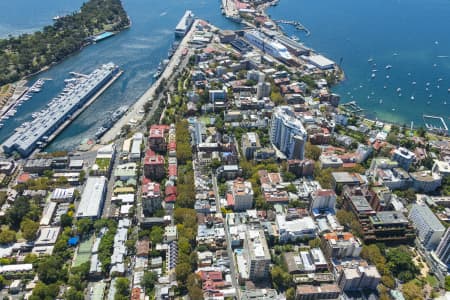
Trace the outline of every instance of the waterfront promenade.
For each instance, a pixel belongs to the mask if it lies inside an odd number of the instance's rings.
[[[161,75],[156,82],[154,82],[144,94],[130,107],[128,111],[121,119],[117,121],[113,127],[105,133],[101,139],[101,144],[106,144],[115,139],[121,131],[122,127],[128,124],[133,120],[140,122],[144,115],[143,111],[145,103],[148,101],[156,100],[155,93],[156,89],[164,78],[168,80],[180,67],[182,59],[188,59],[189,55],[183,56],[182,51],[187,47],[195,28],[200,20],[195,20],[189,31],[182,40],[179,46]],[[153,103],[153,108],[157,107],[159,103]],[[149,112],[152,114],[154,110],[153,109]]]

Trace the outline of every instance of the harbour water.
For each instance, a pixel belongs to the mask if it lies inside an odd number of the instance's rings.
[[[450,26],[450,6],[447,0],[430,0],[425,4],[419,0],[387,0],[383,2],[348,0],[341,1],[325,0],[281,0],[277,6],[268,10],[269,14],[276,19],[298,20],[312,32],[309,37],[286,24],[285,28],[289,36],[295,34],[307,45],[338,62],[342,59],[342,65],[347,77],[345,82],[336,87],[335,91],[341,94],[344,102],[356,100],[359,105],[367,109],[367,115],[394,122],[422,124],[422,113],[450,116],[450,57],[450,40],[447,35],[447,30]],[[173,40],[173,30],[186,9],[192,10],[196,16],[205,19],[222,28],[235,29],[239,26],[221,16],[219,0],[123,0],[124,6],[132,21],[131,28],[109,39],[88,47],[45,72],[31,79],[30,84],[42,77],[55,79],[46,83],[42,91],[21,106],[14,118],[10,118],[0,130],[0,142],[10,135],[14,128],[31,118],[32,112],[40,110],[64,88],[64,81],[71,71],[88,73],[101,64],[111,61],[117,64],[125,71],[121,78],[56,138],[48,150],[74,149],[83,139],[94,136],[96,131],[114,110],[123,105],[130,105],[148,88],[160,61],[166,58],[168,50]],[[52,23],[53,16],[66,14],[79,8],[83,0],[45,0],[39,1],[18,0],[0,2],[0,36],[24,32],[30,32]],[[387,70],[386,65],[393,65]]]
[[[342,65],[347,79],[334,90],[342,96],[342,102],[356,101],[360,106],[366,109],[366,115],[393,122],[409,125],[412,120],[415,125],[423,125],[422,114],[440,115],[446,118],[450,117],[450,42],[448,35],[450,24],[450,3],[445,0],[431,0],[424,2],[420,0],[388,0],[384,1],[354,0],[335,1],[331,0],[282,0],[276,7],[270,8],[268,12],[272,18],[299,21],[311,31],[312,35],[308,36],[288,25],[283,26],[289,36],[297,35],[303,43],[339,63],[342,57]],[[386,69],[387,64],[393,67]]]
[[[64,89],[64,79],[70,77],[69,72],[89,73],[100,65],[111,61],[120,66],[124,71],[123,75],[70,125],[49,145],[48,150],[70,150],[76,148],[86,137],[94,137],[97,130],[111,115],[120,106],[132,104],[152,83],[154,74],[160,61],[167,57],[167,52],[174,39],[174,28],[186,9],[191,9],[196,16],[212,22],[223,28],[235,29],[239,26],[224,18],[221,14],[219,1],[175,0],[160,1],[138,0],[124,0],[123,4],[132,21],[132,28],[108,39],[86,48],[57,65],[33,78],[30,83],[42,77],[55,79],[47,82],[41,92],[22,105],[14,117],[6,121],[4,127],[0,129],[0,142],[10,135],[13,130],[22,123],[31,119],[33,111],[39,111],[55,96]],[[52,23],[52,16],[60,14],[59,0],[43,0],[38,4],[55,7],[42,13],[47,20],[47,25]],[[19,24],[11,22],[9,23],[17,27],[17,32],[36,27],[29,24]],[[38,26],[42,28],[41,16],[33,15],[34,21]],[[13,7],[15,2],[9,0],[11,6],[9,10],[18,13],[16,17],[20,17],[19,10]],[[72,1],[80,3],[71,5],[75,11],[81,5],[82,1]],[[19,0],[17,2],[30,3],[26,0]],[[1,17],[5,10],[0,10]]]

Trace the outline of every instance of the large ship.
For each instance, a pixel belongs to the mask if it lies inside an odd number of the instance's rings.
[[[49,102],[46,108],[38,112],[33,113],[33,120],[25,123],[20,126],[21,130],[17,131],[1,145],[5,153],[10,154],[16,151],[22,156],[29,156],[37,147],[43,147],[55,137],[59,133],[98,97],[113,81],[119,77],[122,73],[118,66],[112,63],[108,63],[95,70],[91,73],[87,75],[75,73],[70,73],[76,77],[69,81],[66,81],[66,86],[60,94]]]
[[[189,10],[188,9],[180,20],[178,24],[175,29],[175,37],[184,37],[186,34],[190,29],[194,21],[194,14]]]
[[[95,139],[100,139],[120,118],[124,113],[128,110],[129,106],[121,106],[115,111],[114,111],[112,115],[103,123],[101,127],[99,127],[95,134]]]
[[[259,31],[255,30],[252,30],[245,32],[244,36],[246,40],[264,52],[276,58],[284,60],[291,60],[292,57],[288,50],[285,46],[278,42],[268,37],[263,33]]]

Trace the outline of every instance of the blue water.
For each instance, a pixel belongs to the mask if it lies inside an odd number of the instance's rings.
[[[450,95],[447,91],[450,86],[450,58],[437,58],[437,56],[450,56],[450,42],[447,31],[450,26],[450,2],[446,0],[429,0],[425,2],[417,0],[387,0],[382,2],[363,0],[281,0],[278,6],[270,9],[268,14],[277,19],[299,20],[312,31],[312,35],[307,37],[286,25],[288,35],[297,34],[305,44],[338,62],[342,59],[342,66],[346,74],[346,80],[335,88],[345,101],[355,100],[366,109],[368,115],[382,119],[402,123],[422,123],[422,113],[432,113],[448,117],[450,113]],[[55,79],[46,83],[43,90],[22,106],[14,118],[7,121],[0,131],[0,142],[10,135],[14,128],[31,118],[31,113],[44,107],[49,100],[60,92],[64,85],[63,81],[71,71],[88,73],[101,64],[112,61],[119,65],[126,73],[61,134],[49,145],[49,150],[73,149],[84,139],[92,136],[111,111],[124,104],[132,104],[150,85],[159,62],[166,57],[168,49],[173,40],[173,30],[185,9],[192,9],[196,15],[222,28],[237,29],[237,25],[227,20],[221,15],[218,0],[169,0],[165,1],[145,0],[124,0],[124,5],[132,21],[132,27],[128,30],[79,52],[30,81],[43,77]],[[52,23],[51,18],[56,15],[62,15],[78,9],[83,1],[73,0],[44,0],[38,1],[16,0],[12,1],[0,1],[0,36],[30,32]],[[372,69],[378,69],[375,79],[371,79]],[[368,58],[373,58],[377,66],[368,63]],[[388,64],[394,66],[388,71],[384,68]],[[396,88],[402,89],[400,98]],[[410,83],[417,81],[415,87]]]
[[[48,150],[75,149],[86,137],[93,137],[97,129],[110,113],[120,106],[126,104],[131,104],[141,96],[153,81],[153,75],[160,61],[167,57],[167,52],[174,39],[173,30],[186,9],[191,9],[196,15],[221,27],[235,30],[238,26],[221,16],[219,1],[173,0],[162,1],[136,0],[124,0],[124,6],[132,21],[132,28],[113,37],[88,47],[45,72],[32,79],[30,83],[42,77],[54,79],[45,83],[43,90],[21,106],[14,118],[4,122],[5,126],[0,131],[0,141],[4,140],[19,125],[25,121],[31,119],[31,115],[34,111],[42,109],[50,99],[58,94],[64,86],[64,79],[69,77],[70,71],[88,73],[101,64],[111,61],[119,65],[125,72],[115,83],[70,125],[49,145]],[[1,18],[5,11],[0,9],[0,22],[21,31],[32,27],[33,22],[43,26],[40,22],[42,18],[40,11],[35,16],[30,13],[30,21],[22,24],[14,23],[13,18],[5,20]],[[47,24],[51,23],[51,17],[60,11],[59,4],[70,1],[39,1],[39,5],[59,6],[52,9],[44,10],[43,14],[47,20]],[[16,12],[20,16],[19,11],[13,9],[15,1],[9,4],[10,10]],[[21,4],[31,1],[20,0]]]
[[[284,27],[289,35],[296,34],[304,43],[339,63],[342,57],[342,66],[346,75],[346,80],[334,89],[342,96],[342,102],[355,101],[366,110],[368,116],[409,125],[411,121],[418,125],[422,124],[422,114],[436,114],[446,117],[450,117],[450,46],[448,31],[450,27],[450,0],[391,0],[379,1],[357,0],[282,0],[279,4],[268,11],[272,18],[279,19],[298,20],[313,32],[308,38],[288,25]],[[375,78],[371,80],[372,69],[377,69]],[[384,69],[387,64],[393,65],[391,70]],[[375,59],[372,63],[367,62],[369,58]],[[402,92],[396,92],[399,87]],[[437,56],[449,56],[444,58]]]

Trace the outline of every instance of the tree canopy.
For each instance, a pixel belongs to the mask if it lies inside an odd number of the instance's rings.
[[[80,11],[63,17],[56,20],[54,24],[32,34],[23,34],[17,37],[10,37],[6,39],[0,39],[0,65],[6,66],[0,70],[0,85],[16,81],[25,76],[36,72],[44,67],[61,60],[83,47],[87,43],[87,38],[106,30],[114,31],[118,31],[123,29],[129,25],[129,20],[126,13],[123,8],[120,0],[90,0],[83,4]]]

